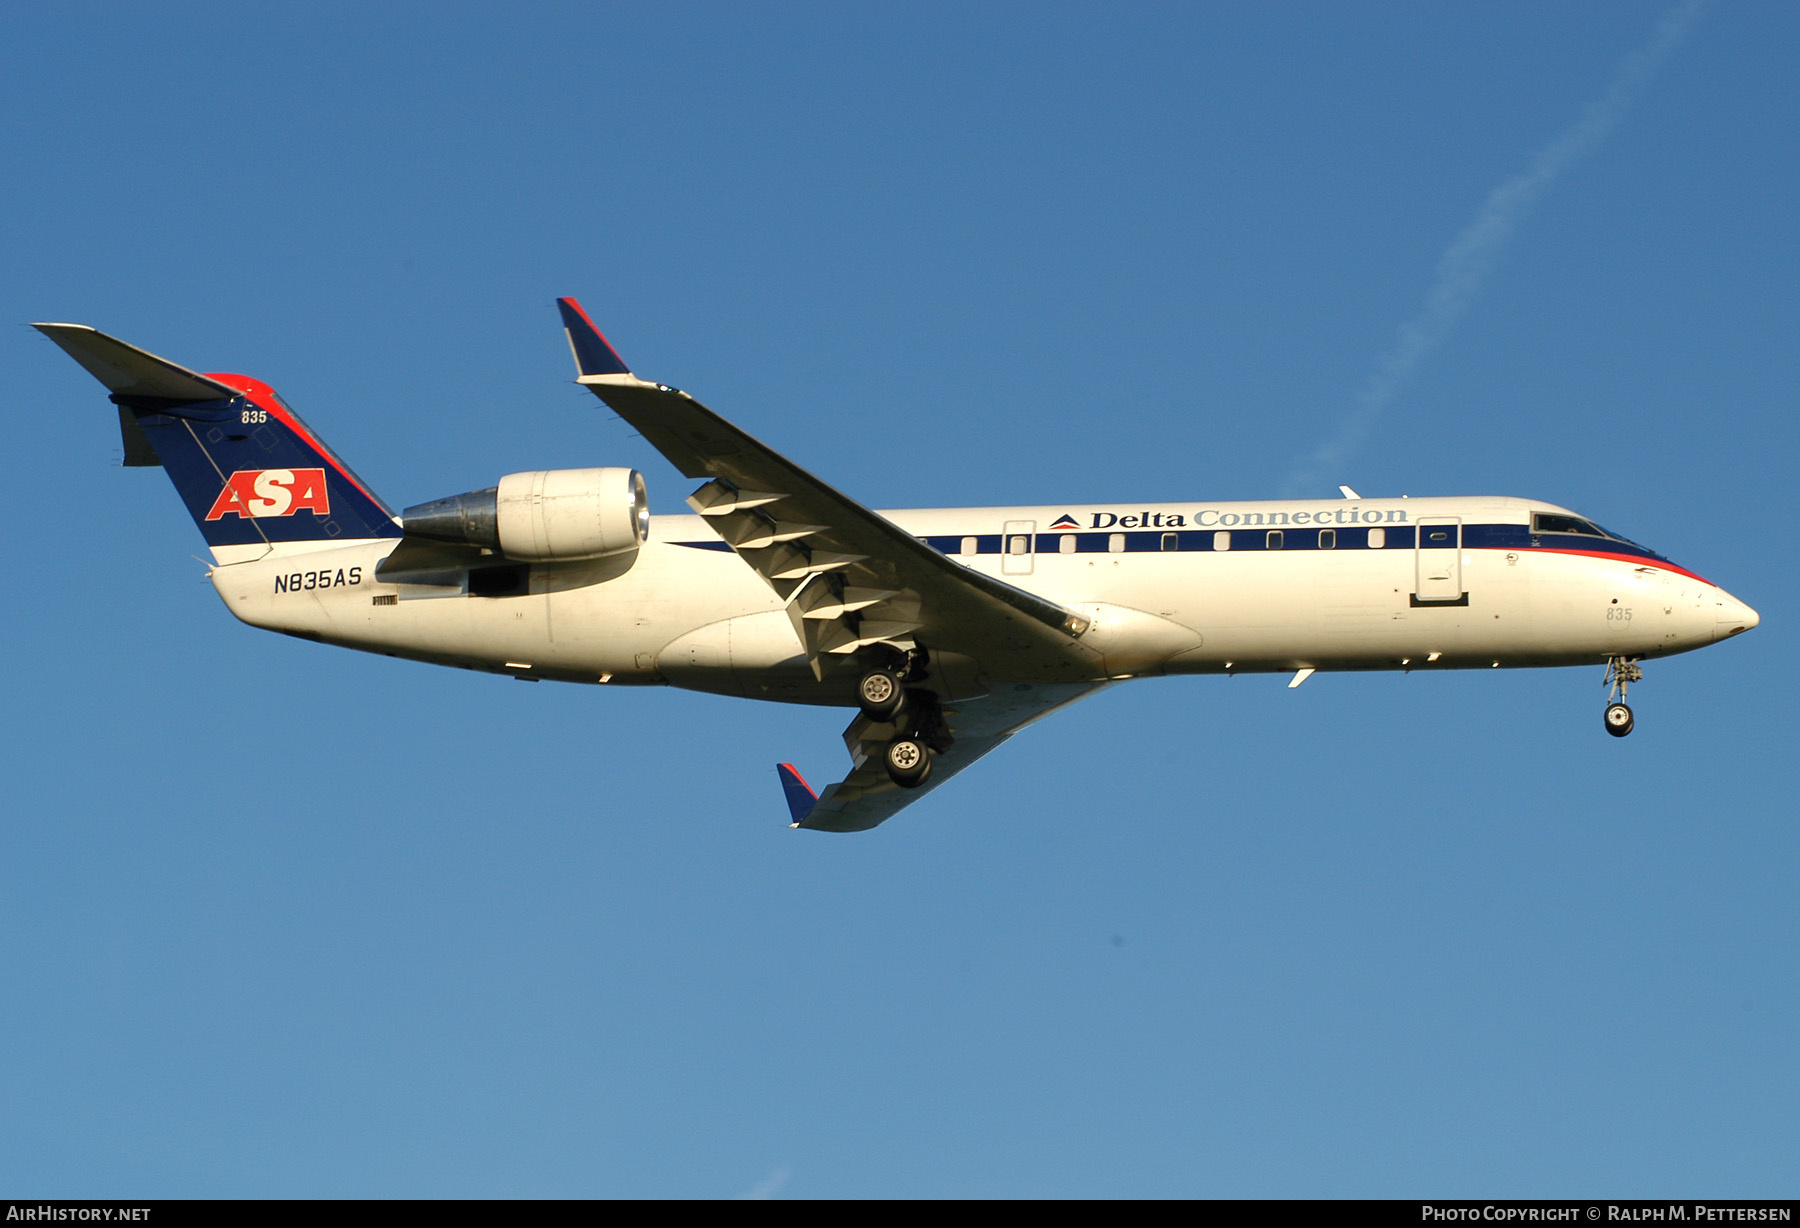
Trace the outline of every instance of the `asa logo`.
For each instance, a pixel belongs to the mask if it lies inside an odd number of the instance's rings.
[[[287,517],[303,509],[325,517],[330,511],[324,470],[320,468],[242,470],[233,472],[204,519],[211,522],[230,514],[246,518]]]

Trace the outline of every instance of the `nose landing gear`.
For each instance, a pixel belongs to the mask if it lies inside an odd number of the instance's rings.
[[[1604,714],[1603,721],[1606,732],[1616,737],[1624,737],[1634,729],[1634,718],[1631,708],[1624,702],[1630,683],[1640,681],[1644,674],[1634,658],[1613,657],[1608,660],[1605,681],[1609,688],[1609,702]]]

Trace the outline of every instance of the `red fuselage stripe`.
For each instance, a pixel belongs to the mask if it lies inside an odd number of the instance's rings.
[[[1582,550],[1548,547],[1530,548],[1529,553],[1551,553],[1604,559],[1632,564],[1634,566],[1678,573],[1710,586],[1712,582],[1686,569],[1663,560],[1598,550]],[[1491,552],[1504,552],[1496,548],[1484,547]]]

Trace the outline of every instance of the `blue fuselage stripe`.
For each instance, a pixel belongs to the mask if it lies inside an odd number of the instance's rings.
[[[1408,524],[1364,527],[1218,529],[1148,529],[1038,533],[1031,536],[1030,553],[1063,554],[1062,541],[1073,538],[1073,553],[1215,552],[1222,537],[1229,537],[1229,551],[1369,549],[1371,531],[1380,531],[1386,540],[1376,549],[1411,550],[1417,546],[1417,528]],[[1657,563],[1668,563],[1668,559],[1634,543],[1579,534],[1536,534],[1522,524],[1463,524],[1460,545],[1462,549],[1574,551],[1638,557]],[[985,533],[955,535],[935,534],[919,538],[946,555],[961,556],[1005,553],[1005,534]],[[728,543],[714,540],[675,543],[698,549],[730,550]],[[1331,533],[1331,545],[1321,546],[1321,535]],[[1122,548],[1114,549],[1111,538],[1122,538]],[[974,550],[965,550],[966,542],[973,542]],[[1444,526],[1426,526],[1439,532]],[[1457,545],[1453,537],[1445,547]]]

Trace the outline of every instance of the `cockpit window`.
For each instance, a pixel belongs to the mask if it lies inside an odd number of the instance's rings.
[[[1569,515],[1542,513],[1533,513],[1533,533],[1572,533],[1604,538],[1610,536],[1592,522]]]
[[[1602,534],[1611,539],[1628,545],[1637,546],[1641,549],[1646,549],[1631,539],[1624,538],[1623,536],[1606,529],[1602,526],[1595,526],[1599,527]]]
[[[1648,549],[1635,542],[1607,530],[1591,521],[1570,515],[1547,513],[1533,513],[1532,533],[1560,533],[1599,537],[1623,543],[1641,549]]]

